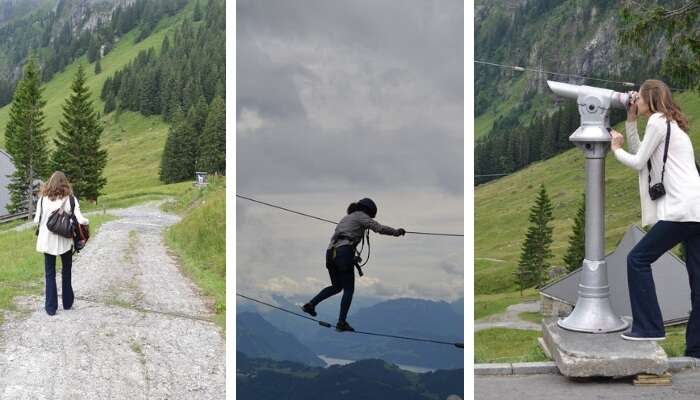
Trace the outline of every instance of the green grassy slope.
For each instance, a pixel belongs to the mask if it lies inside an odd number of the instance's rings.
[[[575,216],[585,185],[584,159],[579,149],[573,149],[545,161],[541,161],[511,175],[475,188],[475,279],[476,295],[512,291],[516,289],[511,273],[515,270],[520,253],[520,247],[528,226],[527,218],[540,184],[545,184],[553,206],[554,226],[552,250],[555,257],[551,260],[553,265],[561,265]],[[609,253],[619,241],[630,224],[640,224],[640,208],[637,173],[620,164],[610,152],[606,159],[606,208],[605,213],[606,229],[605,246]],[[700,154],[700,95],[685,93],[676,97],[691,121],[690,135],[694,143],[696,154]],[[643,132],[643,121],[639,122],[639,129]],[[618,125],[617,130],[623,131],[624,127]],[[484,260],[484,258],[494,259],[503,261]]]
[[[109,154],[105,174],[107,181],[104,198],[99,199],[101,203],[111,205],[110,201],[117,197],[123,199],[126,193],[130,193],[129,197],[137,197],[139,191],[143,191],[147,197],[162,194],[176,194],[180,192],[179,185],[172,188],[163,186],[158,179],[158,172],[160,160],[168,130],[168,124],[159,116],[146,117],[135,112],[125,112],[120,115],[114,112],[103,117],[104,129],[102,141]],[[94,64],[88,64],[85,56],[66,67],[64,71],[55,75],[51,80],[43,85],[46,104],[44,110],[46,117],[45,127],[49,128],[50,148],[53,148],[53,139],[60,127],[59,122],[62,115],[62,107],[70,91],[70,86],[80,62],[86,65],[87,85],[90,90],[97,110],[102,111],[104,104],[99,95],[106,79],[125,66],[141,51],[152,47],[159,51],[164,36],[171,33],[181,20],[191,15],[194,1],[177,15],[161,20],[152,34],[137,44],[133,42],[140,32],[136,29],[123,36],[111,51],[101,60],[102,72],[98,75],[94,75]],[[0,108],[0,147],[4,147],[4,131],[7,123],[10,105]]]
[[[182,269],[201,289],[205,295],[213,300],[213,308],[216,313],[216,322],[225,329],[225,312],[226,308],[225,287],[225,238],[226,234],[225,217],[225,178],[211,178],[208,187],[201,190],[190,185],[188,190],[178,198],[177,203],[169,208],[183,215],[183,219],[177,224],[171,227],[166,234],[166,241],[169,247],[176,251],[180,258]]]

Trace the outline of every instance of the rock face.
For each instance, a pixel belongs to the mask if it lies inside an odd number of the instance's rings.
[[[543,335],[546,345],[554,359],[561,374],[568,377],[591,377],[596,376],[615,377],[636,375],[641,373],[660,374],[668,370],[668,359],[666,353],[656,342],[646,341],[633,342],[622,339],[619,332],[604,334],[581,333],[564,330],[557,325],[557,318],[550,318],[543,321]]]

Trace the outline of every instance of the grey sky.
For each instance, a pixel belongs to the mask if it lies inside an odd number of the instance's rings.
[[[237,192],[335,220],[341,219],[348,204],[368,195],[379,204],[378,222],[410,230],[463,232],[463,3],[456,1],[287,1],[237,1]],[[323,256],[334,226],[237,199],[237,269],[239,289],[256,292],[272,291],[284,294],[315,292],[329,283]],[[372,257],[364,278],[356,279],[356,293],[389,297],[406,296],[450,300],[463,296],[463,241],[459,238],[438,238],[408,235],[401,238],[388,237],[372,235]]]

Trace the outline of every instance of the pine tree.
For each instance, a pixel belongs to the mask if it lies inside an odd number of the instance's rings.
[[[569,245],[564,260],[567,271],[572,272],[580,267],[585,256],[585,193],[578,209],[571,235],[569,237]]]
[[[198,20],[199,22],[202,18],[203,17],[201,8],[200,3],[199,1],[196,1],[195,6],[193,13],[193,21],[197,22]]]
[[[95,75],[99,75],[102,71],[101,63],[99,59],[98,59],[95,64],[94,71]]]
[[[197,140],[196,133],[190,120],[183,115],[182,111],[178,109],[175,114],[174,119],[169,131],[161,161],[160,176],[161,181],[165,183],[173,183],[193,179],[195,170]]]
[[[90,98],[91,94],[85,84],[85,74],[83,66],[79,65],[78,70],[71,86],[72,93],[63,106],[63,118],[60,122],[61,130],[54,142],[56,147],[52,159],[52,165],[54,169],[63,171],[71,182],[76,196],[96,202],[106,182],[103,173],[107,160],[107,151],[100,148],[100,139],[103,129]]]
[[[533,286],[541,287],[545,280],[546,274],[550,266],[548,259],[552,256],[550,248],[552,241],[552,227],[547,225],[552,219],[552,208],[551,203],[547,195],[544,185],[542,185],[535,203],[531,209],[529,219],[531,224],[526,235],[526,238],[522,246],[522,251],[515,277],[520,283],[520,289]]]
[[[199,157],[197,161],[197,170],[212,173],[218,173],[224,175],[226,170],[226,159],[225,155],[226,147],[226,118],[225,101],[220,97],[215,97],[212,102],[209,108],[209,112],[204,129],[199,141]]]
[[[87,51],[87,56],[88,62],[92,63],[92,62],[96,61],[99,57],[99,47],[100,47],[97,40],[94,37],[90,40]]]
[[[10,178],[9,187],[11,200],[7,210],[11,213],[27,210],[28,189],[34,179],[46,179],[49,174],[49,157],[46,144],[46,134],[49,128],[44,128],[44,117],[43,108],[46,103],[42,97],[40,73],[34,58],[31,58],[26,66],[23,79],[18,83],[9,113],[9,120],[6,127],[5,136],[6,148],[12,159],[16,169]]]

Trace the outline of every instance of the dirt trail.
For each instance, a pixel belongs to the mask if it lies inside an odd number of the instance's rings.
[[[537,324],[533,322],[521,319],[519,314],[523,312],[536,312],[540,311],[540,306],[539,301],[534,301],[516,304],[509,306],[505,312],[491,316],[475,321],[474,328],[475,332],[486,329],[500,327],[505,328],[541,331],[541,324]]]
[[[73,287],[77,299],[72,310],[62,310],[60,297],[56,316],[49,317],[43,309],[44,296],[21,298],[17,300],[20,313],[7,314],[7,320],[0,328],[0,399],[224,399],[225,395],[225,341],[222,330],[209,321],[213,316],[194,285],[179,272],[176,262],[168,253],[162,238],[163,229],[177,222],[179,217],[161,212],[156,202],[109,212],[119,218],[104,224],[83,252],[73,258]],[[57,270],[59,294],[61,290],[60,274]]]

